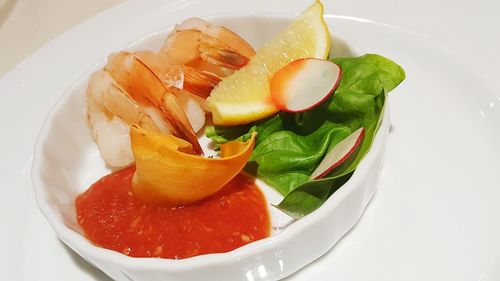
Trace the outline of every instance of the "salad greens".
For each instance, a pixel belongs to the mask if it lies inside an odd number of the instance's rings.
[[[213,126],[207,128],[206,133],[217,145],[234,139],[247,139],[252,132],[257,132],[257,141],[251,157],[245,169],[271,186],[286,197],[277,207],[291,216],[299,218],[313,211],[326,201],[328,197],[346,182],[370,148],[382,116],[387,92],[392,90],[406,78],[402,68],[391,60],[375,54],[368,54],[360,57],[332,59],[342,68],[342,77],[339,85],[331,97],[315,108],[301,113],[291,113],[281,112],[269,118],[250,125],[229,127]],[[313,181],[309,178],[327,152],[342,140],[360,127],[365,127],[365,136],[357,151],[345,162],[321,179]]]

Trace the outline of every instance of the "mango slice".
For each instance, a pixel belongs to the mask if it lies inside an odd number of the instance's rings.
[[[132,148],[136,162],[136,170],[132,182],[132,190],[137,197],[146,202],[164,206],[177,206],[189,204],[210,196],[219,190],[243,169],[251,155],[255,142],[255,132],[247,142],[234,141],[221,145],[221,158],[208,158],[194,154],[193,146],[188,142],[172,135],[166,135],[155,133],[133,125],[130,132]]]

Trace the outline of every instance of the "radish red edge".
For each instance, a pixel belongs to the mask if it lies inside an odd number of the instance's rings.
[[[361,143],[363,138],[365,134],[365,128],[362,127],[352,133],[340,142],[325,156],[316,169],[311,175],[310,179],[316,180],[322,178],[332,171],[337,167],[343,163],[354,153]]]
[[[331,61],[314,58],[303,58],[291,62],[276,72],[273,76],[270,81],[271,100],[280,110],[294,113],[307,111],[319,105],[332,95],[339,85],[342,75],[342,70],[339,65]],[[323,83],[329,86],[317,89],[320,93],[311,94],[310,85],[320,85]],[[319,73],[325,71],[331,72],[331,76],[326,78]],[[318,71],[317,75],[313,72]],[[329,88],[327,91],[323,88]]]

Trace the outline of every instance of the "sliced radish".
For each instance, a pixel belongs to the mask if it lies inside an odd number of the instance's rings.
[[[352,133],[336,145],[324,158],[313,173],[311,174],[310,179],[319,179],[330,173],[333,169],[337,167],[348,159],[356,150],[359,145],[360,145],[365,133],[365,129],[362,127]]]
[[[271,98],[274,104],[281,110],[291,112],[302,112],[317,106],[332,94],[339,84],[342,72],[339,66],[331,61],[313,58],[306,58],[293,61],[276,72],[270,80],[270,86]]]

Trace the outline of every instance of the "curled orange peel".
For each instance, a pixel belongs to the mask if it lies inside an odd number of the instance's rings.
[[[255,142],[256,133],[252,134],[251,138],[245,142],[234,141],[221,145],[221,158],[208,158],[194,154],[193,146],[188,142],[172,135],[164,135],[149,131],[134,125],[131,129],[131,138],[132,148],[136,161],[136,171],[133,178],[132,187],[134,195],[145,202],[165,206],[175,206],[186,205],[203,199],[217,192],[243,169],[251,155]]]

